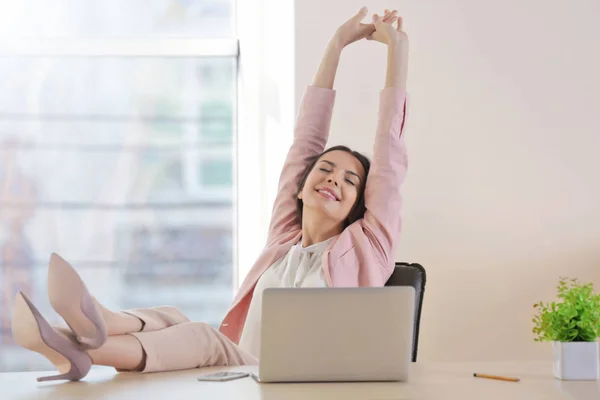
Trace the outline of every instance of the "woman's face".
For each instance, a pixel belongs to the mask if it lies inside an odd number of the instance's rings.
[[[308,175],[303,188],[297,197],[303,201],[304,213],[308,209],[330,220],[341,223],[345,221],[362,191],[365,178],[365,172],[361,163],[353,154],[340,150],[334,150],[323,155],[318,159],[314,167]]]

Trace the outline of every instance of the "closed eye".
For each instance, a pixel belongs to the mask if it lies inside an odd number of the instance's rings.
[[[353,181],[349,179],[346,179],[344,180],[353,186],[357,186],[356,185]]]
[[[320,170],[321,171],[329,173],[333,171],[330,170],[325,169],[327,168],[319,168]]]

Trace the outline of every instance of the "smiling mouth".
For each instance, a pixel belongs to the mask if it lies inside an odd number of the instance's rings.
[[[326,190],[316,190],[317,193],[326,198],[333,201],[339,201],[339,199],[334,195],[330,192]]]

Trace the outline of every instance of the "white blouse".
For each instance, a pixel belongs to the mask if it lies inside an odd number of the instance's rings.
[[[260,354],[260,336],[262,301],[262,293],[265,288],[296,287],[327,287],[322,268],[322,257],[332,238],[325,241],[303,248],[301,242],[293,246],[283,258],[276,262],[263,273],[256,284],[239,344],[243,349],[258,358]]]

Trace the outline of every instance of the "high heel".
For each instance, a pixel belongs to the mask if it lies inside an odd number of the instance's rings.
[[[86,376],[92,366],[92,360],[86,352],[79,348],[79,345],[50,326],[37,309],[23,293],[19,292],[16,296],[12,320],[12,334],[16,343],[25,348],[39,353],[45,356],[50,362],[56,366],[60,373],[59,375],[36,378],[40,381],[67,380],[76,381]]]
[[[52,253],[49,264],[48,279],[48,293],[51,305],[54,309],[66,322],[84,348],[89,349],[95,349],[101,347],[107,339],[107,329],[104,321],[85,285],[73,267],[65,260],[56,253]]]

